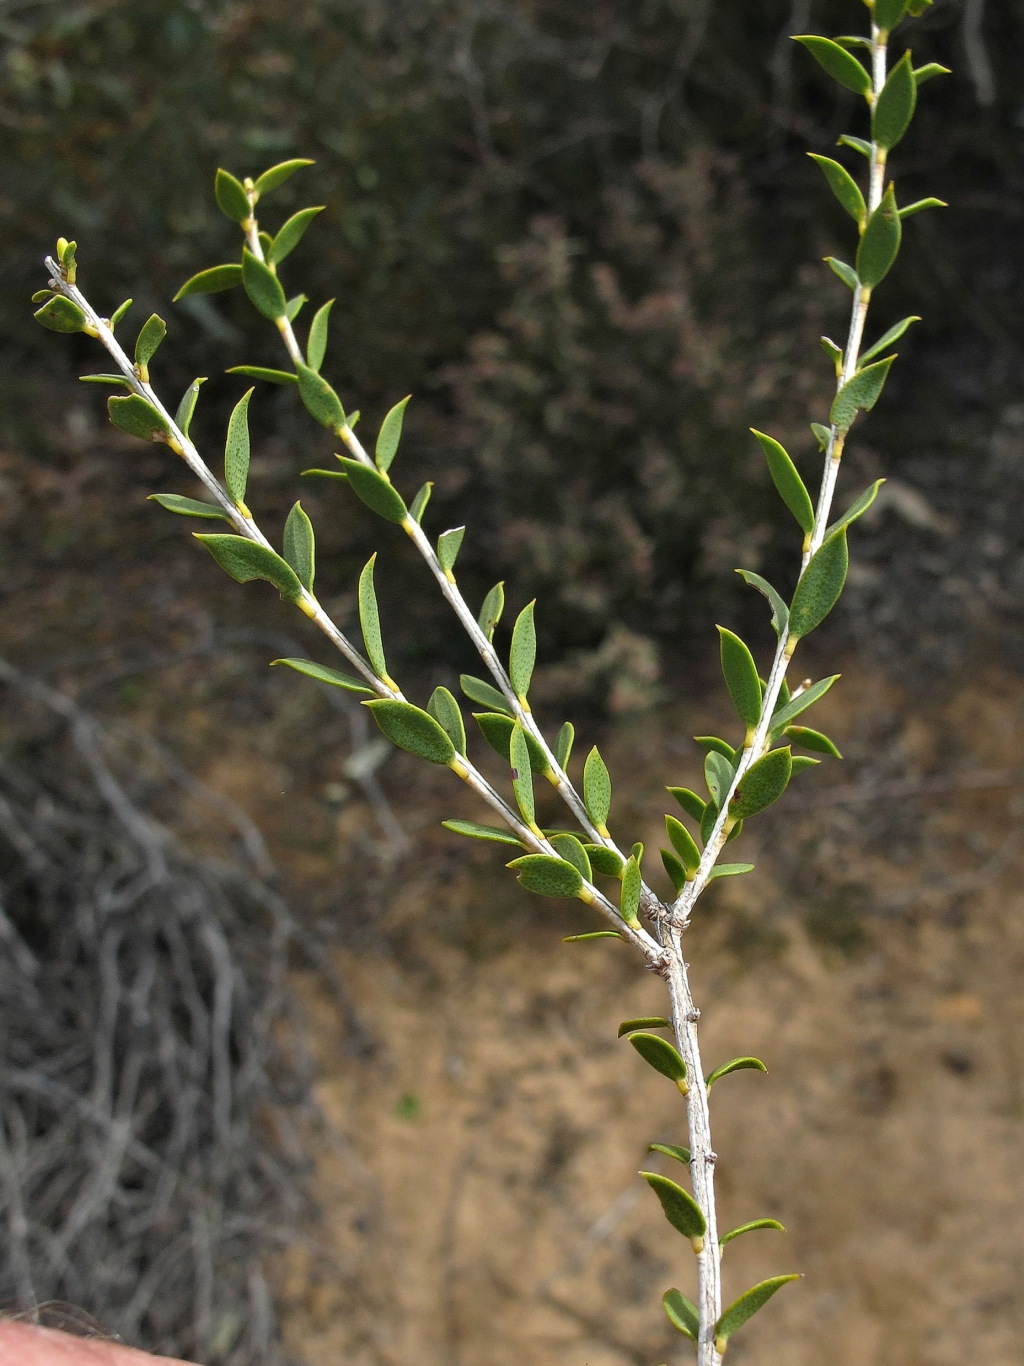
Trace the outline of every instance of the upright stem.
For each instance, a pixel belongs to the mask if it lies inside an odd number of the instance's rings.
[[[715,1346],[715,1328],[722,1311],[721,1263],[718,1235],[714,1180],[716,1156],[712,1146],[708,1088],[705,1082],[698,1041],[697,1024],[700,1013],[694,1004],[681,942],[682,928],[674,926],[668,931],[666,976],[671,1004],[672,1023],[680,1053],[686,1065],[688,1082],[687,1107],[691,1177],[694,1197],[704,1215],[707,1227],[703,1247],[697,1258],[698,1290],[697,1306],[699,1311],[700,1329],[697,1351],[697,1366],[720,1366],[722,1359]]]

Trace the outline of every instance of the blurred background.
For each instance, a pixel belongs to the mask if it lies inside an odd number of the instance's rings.
[[[169,300],[195,270],[238,256],[234,231],[211,195],[216,166],[243,176],[294,155],[317,161],[265,201],[269,228],[300,206],[326,205],[284,270],[288,292],[337,298],[325,373],[370,429],[402,394],[413,393],[395,481],[436,481],[427,526],[467,526],[459,583],[475,603],[497,577],[507,580],[509,614],[537,596],[541,659],[534,690],[546,725],[573,717],[579,754],[599,740],[615,777],[619,841],[658,840],[666,785],[696,777],[699,753],[689,737],[731,725],[718,678],[714,622],[737,628],[762,655],[771,648],[762,601],[741,585],[736,566],[792,582],[794,540],[748,428],[783,439],[809,477],[833,383],[818,337],[843,334],[849,297],[820,258],[850,255],[850,226],[805,152],[831,154],[840,133],[863,131],[855,96],[831,84],[789,35],[857,31],[866,12],[854,0],[0,0],[0,1302],[216,1366],[646,1366],[679,1354],[657,1302],[691,1271],[634,1175],[649,1140],[678,1141],[682,1117],[663,1085],[614,1039],[618,1019],[661,1010],[660,986],[613,944],[562,947],[584,916],[521,894],[494,855],[439,830],[447,816],[480,817],[461,791],[404,755],[389,754],[364,712],[266,664],[283,653],[329,659],[304,623],[265,586],[236,587],[190,542],[189,527],[145,500],[155,490],[197,493],[183,466],[106,425],[101,392],[77,376],[104,367],[87,337],[54,338],[31,322],[28,300],[58,233],[79,240],[80,284],[101,310],[136,300],[123,328],[157,310],[171,333],[153,368],[168,400],[208,374],[192,432],[212,460],[244,383],[228,365],[279,363],[273,335],[240,294]],[[791,1228],[730,1247],[727,1287],[800,1268],[805,1278],[729,1348],[747,1366],[1018,1363],[1024,1342],[1024,4],[1020,0],[942,0],[910,26],[915,62],[942,61],[955,73],[922,89],[918,116],[892,161],[901,201],[940,196],[951,207],[908,219],[898,268],[876,295],[869,332],[919,314],[878,408],[853,433],[838,497],[846,503],[875,477],[888,480],[872,513],[856,525],[850,586],[806,651],[807,672],[845,676],[819,709],[846,761],[804,777],[744,840],[759,873],[711,891],[693,931],[696,984],[710,1060],[757,1052],[771,1068],[716,1090],[720,1172],[727,1224],[772,1214]],[[319,535],[319,590],[339,621],[355,621],[355,578],[373,549],[391,670],[419,700],[473,666],[468,646],[399,534],[338,493],[333,483],[300,488]],[[253,401],[251,505],[269,530],[300,493],[298,473],[331,453],[291,391],[259,387]]]

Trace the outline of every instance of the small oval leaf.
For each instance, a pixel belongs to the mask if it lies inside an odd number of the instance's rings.
[[[512,770],[512,784],[519,809],[525,820],[532,827],[535,823],[535,802],[533,784],[533,771],[526,733],[517,720],[513,725],[510,737],[510,763]]]
[[[691,1153],[688,1147],[657,1143],[650,1143],[647,1147],[648,1152],[657,1152],[670,1157],[689,1167],[691,1159]]]
[[[699,822],[703,818],[707,803],[696,793],[686,787],[669,787],[665,789],[674,797],[687,814]]]
[[[565,771],[569,762],[575,735],[575,729],[571,722],[566,721],[561,727],[556,738],[555,747],[555,757],[560,768]]]
[[[787,726],[784,733],[792,743],[815,752],[822,753],[838,759],[842,759],[842,755],[832,740],[822,733],[807,727],[799,726]]]
[[[313,528],[308,516],[297,501],[291,510],[284,526],[282,549],[284,557],[308,592],[312,592],[315,578],[315,538]]]
[[[441,822],[443,827],[453,832],[478,840],[522,847],[521,843],[509,830],[469,821],[454,819]]]
[[[789,614],[788,607],[778,592],[761,576],[751,571],[740,569],[736,571],[747,583],[763,594],[768,601],[772,609],[772,620],[771,625],[778,637],[787,629]]]
[[[510,753],[512,731],[516,723],[509,715],[498,713],[473,713],[486,742],[500,755],[511,762]],[[530,756],[531,766],[534,772],[542,776],[548,776],[549,770],[547,759],[542,749],[528,732],[524,732]]]
[[[243,248],[242,283],[248,297],[260,314],[266,318],[273,321],[286,316],[286,300],[283,289],[279,281],[266,264],[258,259],[248,248]]]
[[[353,490],[363,503],[387,521],[400,525],[407,517],[407,509],[399,493],[385,477],[374,468],[359,461],[344,457],[339,460]]]
[[[520,613],[514,625],[509,660],[509,676],[515,695],[524,702],[527,696],[536,658],[536,634],[534,616],[535,601],[531,601]]]
[[[722,1249],[731,1241],[747,1232],[761,1230],[773,1230],[785,1232],[785,1227],[777,1220],[770,1218],[760,1218],[736,1227],[723,1234],[719,1239],[719,1245]]]
[[[157,314],[152,314],[139,332],[135,346],[135,363],[142,369],[147,368],[150,361],[165,338],[167,330],[166,323]]]
[[[527,889],[539,895],[560,898],[573,898],[582,890],[583,882],[580,872],[571,864],[552,856],[531,854],[512,861],[506,866],[516,871],[519,883]],[[597,936],[571,936],[573,940]],[[596,932],[603,937],[616,932]]]
[[[175,417],[175,423],[184,435],[188,436],[197,403],[200,388],[206,381],[206,376],[195,379],[185,392],[178,406]]]
[[[223,213],[230,219],[241,224],[251,216],[251,207],[244,187],[238,179],[221,167],[215,173],[215,195],[217,203]]]
[[[733,1059],[713,1070],[706,1079],[706,1085],[710,1089],[716,1081],[725,1076],[740,1070],[757,1070],[766,1074],[768,1069],[758,1058],[746,1056]]]
[[[199,272],[184,283],[174,296],[172,302],[177,302],[183,298],[197,294],[211,294],[228,290],[240,284],[242,280],[242,266],[232,263],[215,266]]]
[[[249,403],[254,390],[250,388],[234,407],[230,418],[226,437],[224,466],[226,486],[233,502],[239,506],[244,504],[250,460],[250,440],[247,415]]]
[[[108,413],[112,424],[128,434],[144,440],[166,441],[171,434],[162,414],[147,400],[137,393],[122,397],[114,396],[107,399]]]
[[[700,864],[700,852],[691,834],[682,823],[670,815],[666,815],[665,820],[666,827],[669,838],[687,873],[692,875]]]
[[[241,583],[263,578],[276,587],[285,601],[298,602],[302,595],[302,585],[292,569],[283,558],[267,547],[245,537],[226,534],[196,534],[196,539],[203,543],[216,561],[232,578]]]
[[[804,46],[826,72],[842,85],[855,93],[867,96],[872,88],[871,75],[854,56],[836,43],[824,37],[813,35],[794,35],[794,40]]]
[[[318,310],[311,322],[307,344],[307,366],[318,373],[321,369],[326,353],[329,319],[335,300],[331,299]]]
[[[620,899],[620,909],[623,920],[633,927],[638,924],[637,915],[640,903],[642,884],[639,862],[636,856],[632,855],[626,861],[623,869]]]
[[[388,470],[397,452],[401,437],[405,411],[412,395],[407,395],[388,412],[381,426],[375,445],[375,460],[378,468],[384,471]]]
[[[716,1344],[720,1352],[724,1349],[724,1345],[735,1331],[748,1321],[785,1283],[800,1279],[799,1273],[773,1277],[756,1285],[747,1291],[723,1312],[715,1328]]]
[[[772,479],[780,496],[804,532],[810,534],[814,525],[814,508],[808,491],[791,458],[778,441],[764,433],[751,429],[761,446],[767,462]]]
[[[274,238],[269,250],[268,257],[271,262],[278,264],[288,256],[299,243],[313,219],[323,210],[324,206],[317,206],[298,211],[284,223]]]
[[[552,836],[549,841],[559,857],[572,864],[578,870],[585,881],[592,882],[593,878],[591,863],[582,843],[573,835],[569,833],[563,833]]]
[[[606,846],[598,844],[586,843],[584,847],[590,860],[592,868],[597,872],[614,877],[621,877],[624,869],[624,860],[618,852]]]
[[[455,756],[455,749],[450,738],[434,718],[424,711],[407,702],[389,699],[377,699],[362,704],[372,711],[375,720],[382,733],[397,746],[432,763],[448,766]]]
[[[344,410],[339,397],[327,381],[322,378],[316,370],[300,363],[296,365],[299,393],[305,407],[317,422],[337,433],[344,425],[346,420]]]
[[[387,669],[381,634],[379,612],[374,583],[376,552],[373,553],[361,572],[358,584],[358,607],[362,634],[369,661],[377,676],[384,680],[388,679]]]
[[[585,761],[583,780],[584,800],[588,814],[600,832],[604,834],[610,810],[611,794],[612,790],[609,770],[595,745]]]
[[[702,1251],[706,1225],[705,1216],[692,1196],[675,1182],[657,1173],[641,1171],[640,1175],[645,1179],[658,1196],[667,1219],[677,1231],[690,1240],[697,1252]]]
[[[841,164],[830,158],[811,153],[810,157],[822,170],[828,184],[839,203],[859,225],[863,225],[867,217],[867,211],[862,192],[852,177]]]
[[[734,820],[744,820],[764,810],[782,795],[789,783],[792,772],[792,756],[789,748],[785,747],[771,751],[755,763],[744,775],[736,789],[729,807],[729,817]]]
[[[842,593],[849,566],[849,556],[845,526],[825,540],[809,562],[798,583],[791,607],[789,628],[791,641],[802,639],[817,627],[828,616]]]
[[[460,677],[460,686],[465,695],[470,699],[494,711],[502,712],[508,716],[512,715],[511,707],[504,695],[490,684],[483,680],[463,673]]]
[[[293,158],[277,164],[266,171],[255,181],[255,189],[261,197],[276,188],[290,178],[297,170],[315,164],[313,160],[305,158]]]
[[[890,150],[901,140],[912,119],[916,103],[916,81],[913,71],[910,52],[906,52],[891,70],[884,86],[877,99],[873,113],[872,126],[874,141],[879,147]]]
[[[834,675],[815,683],[784,703],[772,716],[772,733],[776,734],[789,725],[795,718],[826,694],[841,675]]]
[[[699,1314],[696,1305],[677,1289],[673,1288],[665,1292],[662,1302],[666,1316],[675,1328],[693,1341],[697,1341],[699,1334]]]
[[[428,703],[427,710],[438,722],[449,736],[457,752],[462,756],[466,755],[467,746],[465,728],[460,708],[452,693],[446,688],[439,686],[434,691]]]
[[[478,617],[478,623],[483,633],[489,641],[493,640],[494,632],[501,618],[504,607],[504,589],[503,582],[498,582],[488,592],[481,607]]]
[[[448,530],[442,533],[438,540],[437,549],[438,560],[447,577],[451,575],[465,534],[465,526]]]
[[[36,321],[49,330],[64,334],[72,334],[84,331],[88,320],[81,308],[71,300],[57,294],[33,314]]]
[[[352,676],[312,661],[298,658],[282,658],[272,661],[272,665],[284,665],[303,675],[315,680],[353,693],[373,697],[373,689],[363,681]]]
[[[629,1041],[639,1054],[652,1068],[673,1081],[685,1095],[687,1087],[687,1071],[685,1063],[675,1046],[661,1036],[641,1031],[629,1033]]]
[[[762,690],[757,668],[749,649],[737,635],[719,625],[721,666],[731,700],[748,731],[756,727],[760,717],[762,698]]]
[[[671,1028],[671,1023],[667,1018],[660,1016],[648,1016],[629,1019],[621,1022],[618,1028],[618,1039],[630,1033],[657,1028]]]
[[[898,256],[902,237],[901,219],[897,208],[893,187],[890,183],[878,206],[871,215],[859,245],[856,260],[857,274],[862,284],[870,289],[876,286],[885,278]]]
[[[230,520],[225,510],[219,506],[176,494],[154,494],[148,496],[148,500],[157,502],[160,506],[180,515],[209,519]]]

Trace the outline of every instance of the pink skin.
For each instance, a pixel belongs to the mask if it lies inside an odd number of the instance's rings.
[[[0,1321],[0,1366],[189,1366],[175,1359],[159,1358],[130,1348],[100,1340],[82,1338],[21,1322]]]

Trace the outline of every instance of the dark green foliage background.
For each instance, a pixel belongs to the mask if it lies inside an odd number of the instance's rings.
[[[551,683],[601,698],[615,677],[614,707],[648,695],[657,651],[672,659],[714,614],[763,614],[728,572],[739,563],[784,578],[794,529],[777,505],[748,425],[768,427],[807,469],[814,447],[805,423],[824,414],[831,378],[816,337],[842,334],[848,294],[818,262],[828,252],[852,256],[851,229],[804,151],[830,152],[841,130],[863,131],[858,101],[832,85],[786,35],[795,27],[830,33],[863,27],[866,11],[854,0],[596,0],[582,7],[555,0],[261,0],[245,3],[68,1],[4,6],[0,219],[4,420],[8,437],[49,457],[56,442],[41,419],[59,409],[73,372],[96,366],[86,339],[59,343],[30,324],[25,296],[40,284],[39,256],[59,232],[79,239],[84,286],[101,307],[134,293],[136,326],[157,309],[172,327],[154,373],[170,392],[236,362],[276,363],[275,337],[238,294],[171,306],[167,301],[192,271],[235,256],[234,231],[212,203],[212,173],[219,163],[245,175],[292,154],[318,161],[266,203],[272,227],[302,203],[328,206],[283,271],[290,292],[338,298],[326,373],[370,425],[402,394],[415,391],[395,478],[409,496],[424,477],[437,479],[431,526],[470,524],[459,572],[475,594],[508,576],[513,608],[538,593],[542,657],[567,662]],[[888,512],[857,534],[854,554],[867,564],[835,622],[902,644],[902,658],[951,663],[950,611],[985,629],[1019,603],[1024,577],[1024,536],[1009,511],[1021,487],[1023,271],[1019,270],[1024,113],[1019,90],[1024,7],[1015,0],[988,5],[980,57],[965,54],[960,0],[942,0],[913,28],[915,59],[945,61],[957,74],[924,88],[917,121],[894,159],[902,201],[937,193],[953,207],[908,221],[902,259],[878,296],[872,335],[906,312],[926,318],[907,340],[882,404],[853,442],[848,496],[882,472],[911,487],[935,516]],[[382,530],[340,496],[321,494],[317,524],[337,584],[347,587]],[[258,391],[253,424],[278,433],[300,471],[325,445],[288,392]],[[211,448],[242,385],[221,376],[204,390],[196,431]],[[420,579],[399,585],[420,620],[443,613]],[[898,585],[872,572],[896,540],[903,567]]]

